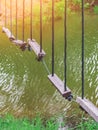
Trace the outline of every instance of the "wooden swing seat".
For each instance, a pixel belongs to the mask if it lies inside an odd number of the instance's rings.
[[[17,46],[20,46],[20,49],[23,51],[25,51],[27,47],[27,43],[25,41],[19,40],[15,40],[11,41]]]
[[[15,45],[20,46],[28,44],[27,43],[21,40],[13,40],[13,43],[15,43]]]
[[[37,56],[37,57],[41,56],[43,58],[46,54],[42,49],[42,52],[40,52],[40,46],[35,40],[35,39],[30,40],[32,39],[28,39],[28,43],[29,45]]]
[[[16,39],[15,38],[12,34],[8,28],[3,27],[2,30],[2,32],[6,33],[7,37],[12,41]]]
[[[98,108],[96,106],[95,107],[93,103],[86,99],[84,98],[83,100],[81,97],[77,97],[76,102],[79,103],[80,106],[92,117],[93,117],[93,118],[97,123],[98,121]]]
[[[52,84],[53,84],[63,97],[67,98],[71,93],[71,91],[67,86],[67,90],[65,92],[64,90],[64,83],[55,73],[53,77],[51,73],[49,76],[48,74],[48,77]]]

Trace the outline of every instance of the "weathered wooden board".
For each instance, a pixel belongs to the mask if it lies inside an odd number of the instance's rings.
[[[13,40],[12,42],[16,45],[20,46],[25,45],[26,45],[26,42],[25,42],[21,40]]]
[[[47,54],[42,50],[41,54],[40,51],[40,46],[34,39],[30,40],[32,39],[28,39],[28,43],[34,52],[37,56],[38,58],[40,54],[43,58],[45,55]]]
[[[5,34],[6,32],[7,37],[12,41],[13,40],[15,40],[15,38],[12,34],[8,28],[3,27],[2,30]]]
[[[56,88],[61,94],[63,97],[67,97],[71,94],[71,90],[67,87],[67,89],[68,90],[64,91],[64,83],[55,73],[53,77],[51,74],[49,75],[48,76],[49,79]]]
[[[21,47],[19,48],[23,51],[27,50],[25,49],[28,48],[27,43],[25,41],[19,40],[13,40],[12,42],[16,45]]]
[[[93,103],[86,99],[84,98],[83,100],[81,97],[77,97],[76,102],[89,114],[92,118],[93,116],[93,118],[97,123],[98,121],[98,109]]]

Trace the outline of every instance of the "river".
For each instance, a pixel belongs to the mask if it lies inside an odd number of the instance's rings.
[[[81,14],[73,14],[68,16],[67,27],[67,41],[68,39],[67,48],[67,85],[72,91],[74,99],[70,102],[64,99],[58,92],[50,82],[47,77],[47,72],[42,62],[38,62],[34,53],[27,50],[23,51],[18,47],[11,43],[2,31],[0,26],[0,114],[10,113],[20,117],[25,116],[32,117],[38,114],[40,114],[46,117],[62,114],[69,119],[80,118],[80,114],[82,117],[82,112],[78,105],[75,101],[77,96],[81,96]],[[85,97],[92,101],[98,108],[98,15],[86,14],[85,17]],[[63,64],[64,58],[64,36],[63,21],[59,20],[55,22],[55,72],[63,81],[64,77],[64,62]],[[47,54],[44,59],[50,72],[51,72],[51,24],[47,24],[43,26],[43,48]],[[39,43],[39,24],[34,24],[33,35],[34,39]],[[29,26],[30,25],[26,24],[25,31],[25,40],[29,38]],[[21,29],[22,31],[21,24],[18,28],[18,37],[21,38]],[[12,26],[15,28],[15,25]],[[15,31],[15,29],[12,30]]]

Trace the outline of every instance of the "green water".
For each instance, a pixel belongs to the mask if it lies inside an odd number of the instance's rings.
[[[40,113],[46,117],[60,113],[65,115],[64,116],[68,116],[69,118],[76,117],[80,116],[81,111],[78,106],[75,100],[77,96],[81,96],[81,16],[78,14],[68,15],[67,28],[67,32],[68,32],[67,36],[68,40],[67,51],[67,85],[72,91],[74,98],[73,102],[69,102],[62,97],[55,89],[50,82],[47,77],[48,74],[42,62],[38,62],[34,53],[27,50],[23,52],[20,49],[20,48],[12,44],[2,32],[0,27],[0,114],[4,114],[9,112],[17,116],[27,116],[31,117],[35,115]],[[85,97],[89,99],[98,107],[98,15],[85,15]],[[63,22],[64,21],[60,20],[55,22],[55,72],[63,81],[64,70],[64,66],[63,62],[64,58],[63,56],[64,54],[63,49],[64,51],[64,37]],[[51,72],[51,24],[43,25],[43,47],[46,53],[45,61],[47,65],[50,72]],[[33,37],[39,42],[39,25],[34,23]],[[25,35],[25,39],[29,39],[29,26],[26,22]],[[21,38],[21,24],[18,28],[19,33],[17,37]]]

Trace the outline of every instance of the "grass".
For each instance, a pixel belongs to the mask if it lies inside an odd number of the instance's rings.
[[[8,116],[2,117],[0,119],[0,130],[20,130],[18,129],[23,130],[58,130],[59,127],[58,122],[57,123],[55,118],[51,118],[51,119],[46,121],[41,119],[40,117],[37,117],[31,120],[26,118],[14,118],[14,117],[10,115],[6,115]],[[83,121],[79,124],[73,128],[69,128],[68,130],[98,130],[98,123],[92,120],[90,120],[83,122]],[[64,127],[64,124],[63,125]]]
[[[70,130],[98,130],[98,123],[93,120],[87,120],[89,121],[81,122],[80,124],[73,128],[69,129]]]
[[[45,124],[44,121],[39,117],[37,117],[32,120],[30,120],[26,118],[22,118],[20,119],[19,117],[19,119],[12,117],[14,116],[8,115],[7,116],[0,119],[0,130],[20,130],[18,129],[23,130],[57,130],[58,128],[58,124],[54,123],[55,122],[54,119],[52,119],[48,121],[47,120]]]
[[[97,14],[98,14],[98,6],[95,6],[94,9],[94,13]]]

